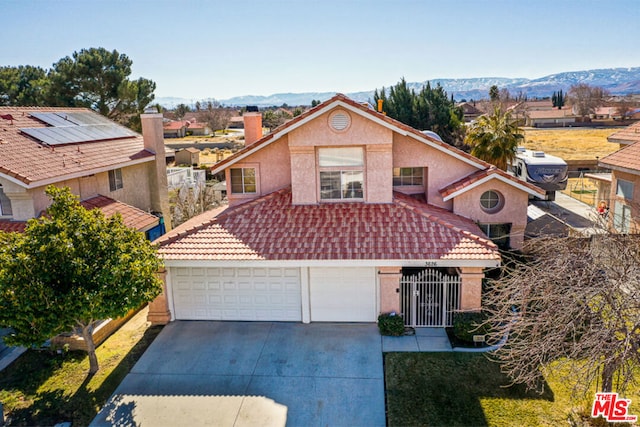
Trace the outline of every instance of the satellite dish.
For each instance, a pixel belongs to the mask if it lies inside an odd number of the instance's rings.
[[[432,131],[428,130],[424,130],[420,132],[427,136],[428,136],[441,142],[444,142],[440,136],[436,133]]]

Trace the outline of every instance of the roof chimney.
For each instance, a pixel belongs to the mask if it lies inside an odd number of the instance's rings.
[[[144,148],[145,150],[155,154],[155,162],[149,164],[150,166],[149,176],[150,184],[150,194],[151,210],[162,213],[167,231],[171,230],[170,210],[169,210],[167,177],[166,166],[166,155],[163,132],[163,115],[159,113],[145,113],[141,115],[141,120]]]
[[[248,112],[248,111],[243,114],[244,129],[245,141],[245,146],[251,145],[261,139],[263,135],[262,122],[262,117],[261,113],[257,112]]]

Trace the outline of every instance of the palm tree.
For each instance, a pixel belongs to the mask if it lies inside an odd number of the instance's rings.
[[[510,113],[502,110],[499,106],[495,106],[492,114],[479,117],[477,121],[470,127],[465,137],[465,144],[471,147],[471,154],[481,159],[493,164],[500,169],[506,170],[509,162],[515,158],[517,148],[519,143],[524,137],[516,123],[512,118]]]

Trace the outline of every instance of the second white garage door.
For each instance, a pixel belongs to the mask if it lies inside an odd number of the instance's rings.
[[[351,268],[310,268],[309,274],[310,292],[310,303],[311,321],[356,322],[373,322],[377,320],[376,293],[376,269],[371,267]]]
[[[267,321],[301,321],[301,298],[300,275],[298,268],[209,268],[174,267],[170,269],[175,315],[176,320],[244,320]]]

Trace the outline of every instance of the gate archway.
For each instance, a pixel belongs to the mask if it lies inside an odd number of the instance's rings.
[[[406,327],[447,327],[453,325],[453,315],[460,307],[460,277],[456,275],[450,275],[436,269],[424,269],[420,271],[403,272],[401,280],[401,307]]]

